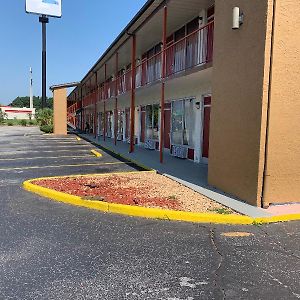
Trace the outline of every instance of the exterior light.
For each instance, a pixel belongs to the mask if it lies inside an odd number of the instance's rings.
[[[244,22],[244,16],[243,12],[241,12],[239,7],[234,7],[233,10],[233,18],[232,29],[235,30],[239,29],[240,27]]]

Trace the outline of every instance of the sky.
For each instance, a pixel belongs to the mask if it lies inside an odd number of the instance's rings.
[[[80,81],[101,55],[108,47],[144,4],[147,0],[95,0],[81,1],[63,0],[62,19],[51,18],[47,28],[47,87],[56,84],[75,81]],[[25,0],[10,0],[1,2],[0,17],[0,104],[8,104],[18,96],[29,96],[29,68],[33,67],[33,87],[35,96],[41,96],[41,25],[38,20],[38,16],[25,13]],[[52,92],[48,91],[48,97]]]

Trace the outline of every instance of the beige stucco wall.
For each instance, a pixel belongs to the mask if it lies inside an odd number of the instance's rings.
[[[263,161],[265,146],[264,139],[265,135],[268,87],[270,47],[271,41],[272,0],[216,0],[214,58],[213,62],[212,97],[209,170],[208,180],[211,185],[240,198],[253,205],[261,205],[261,200]],[[237,5],[245,13],[245,21],[239,30],[232,30],[232,8]]]
[[[264,198],[265,203],[300,202],[300,18],[300,0],[276,0],[274,35],[270,100],[269,134],[267,152],[265,189]]]
[[[63,88],[64,89],[57,89],[53,91],[54,103],[53,102],[54,110],[54,134],[57,135],[66,135],[67,133],[67,89]]]

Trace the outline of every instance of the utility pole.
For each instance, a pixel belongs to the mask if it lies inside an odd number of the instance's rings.
[[[46,24],[49,23],[49,19],[47,16],[43,15],[40,18],[39,16],[39,21],[42,25],[42,109],[46,107],[46,64]]]
[[[32,71],[32,67],[30,67],[30,109],[33,109],[33,84]]]

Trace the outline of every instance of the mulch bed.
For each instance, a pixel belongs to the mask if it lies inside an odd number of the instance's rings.
[[[37,180],[33,181],[32,183],[40,186],[80,197],[86,200],[92,200],[129,205],[169,209],[174,210],[178,210],[204,212],[210,211],[214,209],[221,209],[225,207],[199,194],[164,176],[151,172],[142,172],[136,173],[116,174],[100,176],[80,177],[72,177],[56,178]]]

